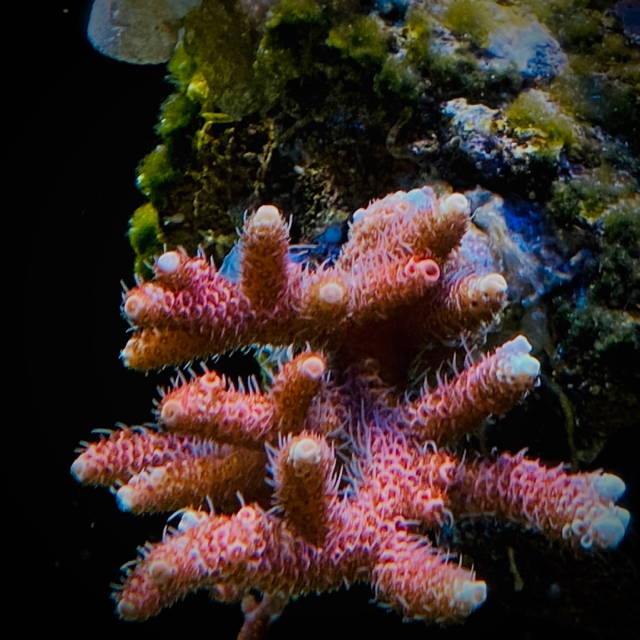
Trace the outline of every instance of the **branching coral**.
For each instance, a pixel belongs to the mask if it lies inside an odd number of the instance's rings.
[[[274,206],[262,206],[246,220],[240,242],[241,278],[231,281],[202,257],[191,258],[181,250],[166,252],[155,261],[155,278],[126,292],[123,310],[136,329],[122,353],[125,365],[143,371],[252,345],[293,346],[265,391],[251,381],[248,391],[207,370],[166,393],[157,405],[158,430],[124,428],[83,449],[71,471],[81,482],[116,487],[119,507],[134,513],[181,509],[181,523],[158,544],[147,544],[115,594],[119,616],[142,621],[192,591],[205,588],[220,601],[241,601],[246,615],[242,638],[264,627],[289,598],[363,581],[372,584],[378,601],[406,617],[442,622],[463,619],[486,599],[486,584],[432,543],[429,533],[460,517],[486,515],[515,521],[581,548],[614,548],[623,537],[630,514],[614,504],[625,488],[622,480],[608,473],[569,474],[561,467],[551,469],[520,454],[465,461],[446,451],[447,443],[473,431],[490,414],[504,414],[535,386],[540,368],[525,337],[518,336],[432,388],[426,383],[416,396],[402,395],[407,368],[422,345],[482,334],[506,300],[506,281],[492,269],[484,241],[469,229],[469,204],[461,193],[440,197],[428,188],[388,196],[354,213],[349,239],[337,260],[311,269],[289,258],[288,227]],[[251,598],[251,588],[266,594],[259,605]]]

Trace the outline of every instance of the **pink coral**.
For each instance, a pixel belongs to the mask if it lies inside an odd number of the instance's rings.
[[[438,198],[430,188],[392,194],[355,213],[349,239],[336,263],[309,269],[289,260],[288,230],[275,206],[263,206],[246,221],[241,240],[241,280],[232,283],[202,257],[190,258],[181,250],[168,251],[156,260],[154,281],[141,283],[125,295],[124,311],[136,330],[122,353],[126,366],[145,370],[254,344],[297,345],[282,356],[271,383],[262,391],[255,382],[246,390],[207,370],[166,393],[157,406],[159,431],[123,429],[85,448],[71,469],[79,481],[116,487],[119,507],[136,512],[181,509],[181,523],[158,544],[148,544],[116,594],[118,614],[127,619],[144,620],[193,590],[205,588],[220,601],[242,601],[247,620],[240,637],[251,637],[281,611],[289,598],[363,581],[371,584],[380,603],[398,610],[403,616],[441,622],[463,619],[486,599],[486,584],[435,546],[426,534],[465,516],[491,516],[511,520],[582,548],[614,548],[622,539],[630,514],[615,504],[625,485],[611,473],[569,474],[560,467],[551,470],[521,454],[466,461],[446,451],[443,446],[473,431],[488,415],[505,413],[535,386],[540,368],[525,337],[518,336],[432,388],[426,383],[416,397],[402,396],[402,385],[421,345],[481,334],[505,303],[506,283],[483,258],[482,242],[468,230],[468,202],[460,193]],[[266,594],[259,605],[248,590],[256,589]],[[239,509],[231,494],[242,494]]]

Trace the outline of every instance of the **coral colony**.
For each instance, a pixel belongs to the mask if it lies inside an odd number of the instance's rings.
[[[247,636],[265,626],[293,598],[362,581],[371,584],[377,601],[408,619],[442,622],[464,619],[486,600],[487,588],[482,578],[433,544],[435,531],[461,517],[485,515],[518,523],[580,549],[614,548],[624,536],[630,513],[614,504],[624,491],[622,479],[600,471],[570,474],[563,467],[549,468],[521,453],[474,459],[452,454],[450,445],[479,427],[486,416],[506,413],[536,385],[540,367],[525,336],[519,335],[483,357],[468,357],[464,369],[408,394],[407,371],[425,344],[446,344],[482,337],[507,300],[505,278],[492,270],[483,238],[471,230],[467,197],[458,193],[439,195],[428,187],[387,196],[355,212],[339,258],[321,265],[302,265],[290,258],[289,227],[277,208],[266,204],[247,216],[238,246],[240,277],[231,277],[201,256],[191,258],[181,249],[166,251],[155,260],[153,278],[125,293],[123,310],[135,330],[121,355],[127,367],[143,371],[181,364],[253,345],[271,346],[267,385],[233,383],[211,371],[185,379],[162,397],[157,407],[158,428],[123,428],[84,447],[71,470],[81,483],[114,487],[120,509],[137,513],[179,510],[178,528],[169,528],[161,542],[145,545],[138,560],[128,565],[123,585],[114,593],[118,614],[126,620],[145,620],[194,590],[205,589],[219,602],[242,601]],[[263,593],[260,603],[249,591]]]

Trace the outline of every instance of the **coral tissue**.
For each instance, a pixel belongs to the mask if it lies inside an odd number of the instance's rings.
[[[278,357],[265,390],[252,380],[247,389],[205,369],[163,395],[157,407],[158,428],[123,428],[84,448],[71,469],[80,482],[113,487],[121,509],[138,513],[179,510],[181,522],[157,544],[147,544],[114,595],[120,617],[143,621],[194,590],[206,589],[219,601],[242,601],[247,635],[279,613],[289,598],[363,581],[371,584],[379,603],[396,609],[403,617],[442,622],[463,619],[486,600],[486,585],[476,574],[435,546],[428,533],[463,516],[490,516],[514,521],[580,548],[614,548],[623,537],[630,513],[614,504],[625,489],[619,477],[600,472],[570,474],[562,467],[550,468],[521,454],[472,459],[454,456],[445,446],[476,429],[489,414],[505,414],[536,385],[540,367],[525,336],[518,336],[449,377],[408,395],[408,370],[425,345],[440,345],[480,336],[506,302],[506,279],[492,271],[483,242],[469,228],[469,203],[461,193],[439,197],[428,187],[390,195],[354,213],[348,240],[334,263],[303,265],[290,259],[288,225],[275,206],[263,206],[247,218],[239,243],[241,278],[232,281],[202,257],[191,258],[181,249],[166,252],[154,262],[155,278],[126,292],[123,310],[135,329],[122,354],[125,365],[142,371],[186,362],[253,345],[271,345]],[[249,593],[250,588],[265,594],[259,604]]]

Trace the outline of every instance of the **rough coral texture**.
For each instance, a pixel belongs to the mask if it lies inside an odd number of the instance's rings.
[[[158,429],[124,429],[85,447],[71,469],[78,481],[116,487],[119,507],[136,512],[181,509],[180,524],[159,543],[147,544],[114,595],[120,617],[142,621],[197,589],[206,589],[219,601],[242,601],[246,619],[240,637],[256,637],[290,598],[364,581],[372,585],[377,600],[409,619],[443,622],[462,620],[487,599],[486,582],[434,544],[433,532],[459,518],[486,516],[512,521],[582,549],[614,548],[624,536],[630,513],[614,504],[625,489],[619,477],[604,473],[571,474],[526,458],[524,452],[470,460],[447,452],[446,445],[477,429],[488,415],[506,413],[536,385],[540,367],[525,336],[518,336],[476,360],[469,357],[465,369],[412,395],[404,393],[401,374],[422,345],[482,336],[507,299],[505,278],[492,271],[477,237],[469,231],[469,204],[461,193],[439,197],[429,187],[390,195],[354,213],[349,238],[337,260],[312,268],[290,260],[287,227],[276,207],[263,206],[246,220],[240,240],[241,278],[232,282],[203,258],[172,250],[155,260],[155,278],[126,292],[123,310],[136,330],[121,354],[126,366],[143,370],[182,363],[254,344],[290,346],[268,388],[235,386],[209,370],[166,393],[157,407]],[[259,605],[251,593],[252,588],[265,594]],[[242,494],[240,504],[232,504],[231,491]]]

